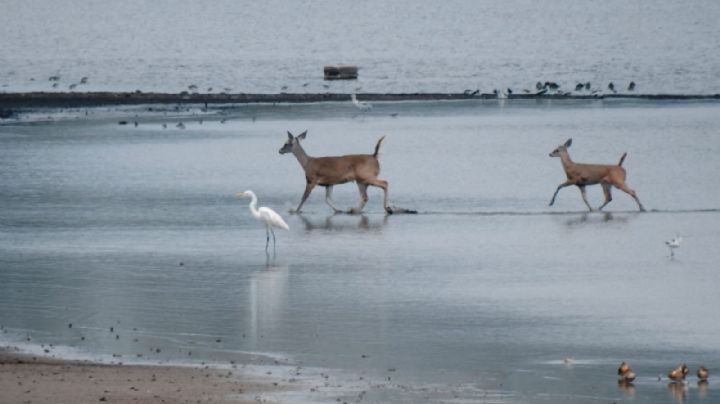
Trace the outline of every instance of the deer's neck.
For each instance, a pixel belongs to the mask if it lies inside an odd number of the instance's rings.
[[[292,148],[292,152],[299,162],[302,167],[306,172],[310,161],[312,158],[309,156],[307,154],[299,143],[297,143],[295,147]]]
[[[562,165],[565,171],[568,172],[575,164],[571,159],[567,151],[565,151],[560,153],[560,157]]]

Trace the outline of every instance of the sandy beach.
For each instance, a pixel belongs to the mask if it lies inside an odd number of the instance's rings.
[[[263,398],[264,394],[288,389],[289,385],[269,380],[259,380],[248,378],[239,371],[187,367],[104,364],[82,361],[68,361],[16,353],[12,348],[0,348],[0,403],[95,403],[100,402],[131,403],[196,403],[231,402],[235,403],[274,402]]]

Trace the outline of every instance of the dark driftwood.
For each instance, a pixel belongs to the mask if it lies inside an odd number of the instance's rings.
[[[354,65],[328,65],[324,67],[324,79],[328,80],[357,79],[358,75],[358,67]]]

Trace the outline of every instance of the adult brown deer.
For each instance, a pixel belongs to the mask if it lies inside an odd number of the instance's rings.
[[[640,211],[646,211],[638,198],[635,191],[627,186],[625,182],[626,172],[622,165],[627,153],[622,155],[617,165],[586,164],[574,163],[570,158],[567,149],[572,143],[572,139],[568,139],[564,144],[559,146],[548,155],[551,157],[560,157],[563,168],[567,176],[567,180],[558,186],[549,204],[552,206],[560,189],[571,185],[575,185],[580,189],[583,200],[591,212],[593,209],[587,201],[585,186],[590,185],[601,184],[605,197],[605,201],[597,210],[601,210],[612,200],[611,189],[612,185],[630,195],[635,200],[639,207]]]
[[[373,154],[364,154],[329,157],[309,157],[300,144],[300,140],[306,138],[307,130],[296,137],[288,131],[288,139],[279,152],[280,154],[293,153],[304,170],[306,179],[306,187],[300,203],[294,212],[299,213],[304,203],[309,196],[314,187],[318,185],[326,187],[326,201],[336,214],[342,212],[334,204],[331,197],[333,186],[352,181],[356,181],[361,197],[358,208],[351,208],[348,213],[360,213],[368,200],[367,187],[371,185],[384,189],[384,208],[387,213],[393,213],[392,209],[388,204],[388,182],[377,178],[380,170],[378,158],[379,149],[384,136],[378,140]]]

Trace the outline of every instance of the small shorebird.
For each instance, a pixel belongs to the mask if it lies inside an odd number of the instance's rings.
[[[549,88],[551,90],[557,90],[561,87],[555,82],[550,82],[546,81],[544,84],[544,86]]]
[[[362,102],[357,100],[356,94],[352,93],[354,94],[351,94],[351,100],[354,106],[364,112],[368,111],[372,109],[372,105],[366,102]]]
[[[634,81],[631,81],[628,86],[627,90],[630,91],[634,91],[636,85]]]
[[[583,90],[584,86],[584,84],[582,83],[577,83],[575,87],[575,91],[579,91]]]
[[[677,234],[674,238],[668,241],[665,241],[665,243],[668,247],[670,249],[671,257],[671,258],[674,257],[674,250],[678,248],[679,248],[680,245],[682,241],[682,237],[678,235]]]
[[[616,93],[615,87],[613,82],[610,82],[608,85],[608,89],[614,93]]]
[[[618,368],[617,372],[620,377],[620,382],[629,382],[627,383],[634,381],[636,377],[636,374],[635,374],[627,363],[623,361]]]
[[[511,94],[511,90],[509,88],[507,91],[494,89],[493,91],[493,95],[494,93],[498,99],[507,99],[509,95],[508,90]]]
[[[679,365],[668,373],[668,378],[673,381],[684,381],[686,376],[689,372],[689,370],[685,363]]]
[[[709,376],[709,371],[704,366],[700,366],[700,367],[697,371],[697,376],[700,382],[701,381],[707,381],[707,380]]]

